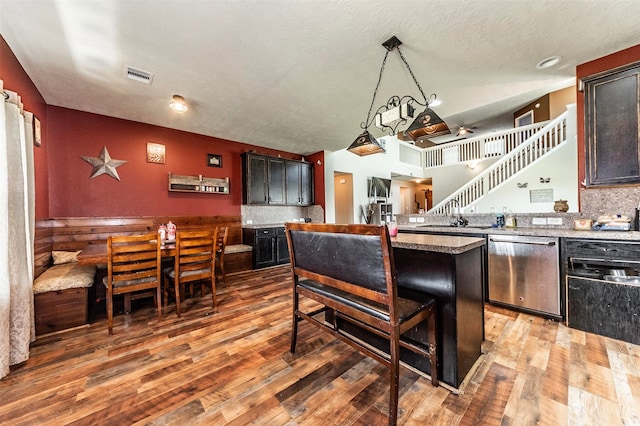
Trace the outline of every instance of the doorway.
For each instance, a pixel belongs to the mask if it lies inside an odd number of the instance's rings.
[[[410,198],[411,192],[409,188],[405,186],[400,186],[400,208],[397,212],[397,214],[410,214],[414,212],[412,207]]]
[[[334,192],[335,214],[335,224],[350,224],[355,223],[354,218],[353,189],[353,175],[350,173],[334,172]]]

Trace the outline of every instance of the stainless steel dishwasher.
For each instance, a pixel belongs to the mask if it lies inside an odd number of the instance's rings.
[[[561,318],[561,312],[559,276],[559,250],[558,238],[548,237],[535,237],[512,235],[488,235],[488,297],[490,302],[517,307],[525,310]]]

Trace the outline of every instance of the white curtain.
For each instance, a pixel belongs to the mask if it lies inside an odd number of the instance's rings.
[[[19,96],[15,93],[4,90],[0,79],[0,93],[7,93],[10,99],[3,101],[0,110],[0,378],[9,374],[9,366],[26,361],[29,356],[29,345],[35,338],[32,284],[33,280],[33,247],[35,212],[34,207],[33,128],[31,113],[23,111]]]

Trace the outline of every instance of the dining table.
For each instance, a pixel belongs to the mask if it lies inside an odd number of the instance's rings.
[[[77,261],[79,265],[106,265],[108,261],[107,243],[99,243],[97,244],[89,244],[83,249],[80,252],[77,256]],[[176,246],[175,241],[171,242],[166,242],[161,245],[163,259],[175,257],[176,253]]]

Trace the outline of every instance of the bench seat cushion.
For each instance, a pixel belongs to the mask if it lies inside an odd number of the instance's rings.
[[[253,249],[251,245],[241,244],[236,244],[232,245],[227,245],[225,248],[225,255],[228,254],[247,252],[251,252]]]
[[[363,298],[323,284],[310,280],[303,280],[298,282],[298,286],[333,300],[364,312],[385,321],[391,321],[387,307],[383,304],[376,303]],[[397,298],[398,308],[398,319],[400,323],[408,320],[425,308],[436,301],[432,298],[426,298],[421,301],[416,301],[399,297]]]
[[[52,291],[63,290],[71,288],[84,288],[93,286],[96,266],[82,266],[75,263],[65,263],[67,264],[55,265],[49,268],[36,279],[33,286],[33,292],[36,294]]]

